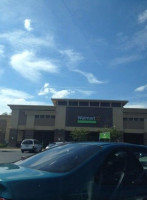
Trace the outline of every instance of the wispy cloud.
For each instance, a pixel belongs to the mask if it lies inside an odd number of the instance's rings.
[[[76,52],[72,49],[67,49],[65,50],[60,50],[60,53],[68,57],[71,62],[77,62],[83,60],[84,58],[80,53]]]
[[[147,21],[147,10],[145,10],[145,11],[138,15],[138,22],[141,23],[145,23],[143,22]]]
[[[43,46],[48,47],[54,47],[54,38],[53,36],[48,34],[43,37],[37,37],[28,32],[22,31],[18,30],[20,31],[9,32],[5,33],[1,33],[0,36],[1,39],[8,41],[13,48],[14,49],[18,49],[18,50],[26,48],[28,49],[30,48],[34,48],[34,49],[38,47],[39,48]]]
[[[128,103],[126,106],[125,104],[125,108],[147,108],[147,102],[132,102],[134,103]]]
[[[78,69],[74,69],[73,71],[81,74],[85,77],[86,77],[89,83],[92,84],[101,84],[105,82],[99,80],[91,73],[85,72]]]
[[[138,53],[145,51],[146,51],[147,47],[147,26],[145,26],[142,30],[135,32],[135,34],[130,38],[128,38],[124,43],[123,41],[121,45],[120,45],[122,49],[126,50],[130,50],[131,49],[135,50],[135,52],[140,52]]]
[[[69,71],[70,69],[74,69],[77,65],[79,65],[80,62],[84,60],[84,58],[80,53],[73,51],[75,50],[70,49],[66,49],[64,50],[60,50],[59,53],[63,56],[65,57]]]
[[[13,89],[9,88],[0,88],[0,106],[1,104],[0,110],[0,114],[5,113],[3,112],[7,112],[10,113],[11,111],[9,107],[6,105],[13,104],[30,105],[42,105],[46,104],[43,102],[35,101],[31,100],[33,99],[33,96],[23,91]]]
[[[31,26],[31,20],[29,19],[25,19],[24,22],[24,26],[27,31],[32,31],[33,29]]]
[[[43,87],[41,89],[38,94],[39,96],[43,96],[46,95],[51,94],[51,97],[54,98],[64,98],[70,95],[71,94],[75,93],[74,92],[73,90],[66,90],[68,89],[64,90],[60,90],[58,91],[54,88],[50,87],[49,83],[45,83]]]
[[[86,96],[89,96],[95,93],[94,91],[88,90],[76,89],[76,91]]]
[[[26,50],[21,53],[13,55],[10,60],[10,63],[11,67],[21,74],[24,77],[30,80],[35,82],[39,80],[41,77],[41,72],[53,73],[57,73],[59,70],[58,66],[51,62],[53,61],[43,59],[39,59],[32,51],[28,51]]]
[[[114,66],[128,63],[137,61],[138,60],[142,59],[142,56],[140,55],[132,55],[130,56],[126,56],[120,57],[113,59],[110,63],[111,66]]]
[[[4,46],[2,45],[0,45],[0,57],[4,57]]]
[[[0,94],[2,95],[11,97],[16,98],[20,98],[20,97],[25,99],[29,99],[34,97],[33,96],[25,92],[13,89],[7,88],[3,88],[1,89],[0,90]]]
[[[61,54],[67,57],[68,61],[69,69],[74,72],[80,73],[82,75],[87,78],[88,82],[91,84],[100,84],[104,82],[98,80],[92,73],[85,72],[81,70],[77,69],[77,65],[83,60],[84,60],[84,58],[80,53],[76,52],[71,49],[66,49],[68,50],[64,50],[60,51]]]
[[[136,92],[142,92],[147,89],[147,84],[136,88],[135,91]]]

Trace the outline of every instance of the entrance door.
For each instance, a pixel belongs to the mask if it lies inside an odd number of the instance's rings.
[[[40,141],[42,143],[43,147],[46,147],[48,144],[53,142],[54,140],[54,132],[52,131],[34,131],[34,139],[36,139]]]
[[[135,144],[143,145],[144,143],[144,135],[142,134],[126,133],[124,133],[124,142]]]

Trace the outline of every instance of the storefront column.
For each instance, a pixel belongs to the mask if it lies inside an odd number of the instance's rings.
[[[55,143],[56,142],[65,141],[65,130],[61,129],[56,129],[55,131],[54,138]]]

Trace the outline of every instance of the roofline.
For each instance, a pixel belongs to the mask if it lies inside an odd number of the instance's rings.
[[[19,108],[55,108],[55,106],[53,105],[27,105],[13,104],[8,104],[8,106],[12,109],[16,108],[14,109]]]
[[[61,100],[64,101],[82,101],[97,102],[108,102],[117,103],[115,102],[119,103],[122,103],[123,105],[123,106],[127,104],[128,102],[128,100],[110,100],[96,99],[72,99],[68,98],[62,99],[64,98],[51,98],[52,101],[55,106],[56,104],[56,102]]]

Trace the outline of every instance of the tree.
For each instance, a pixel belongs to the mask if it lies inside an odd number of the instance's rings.
[[[71,132],[71,136],[74,141],[86,141],[87,139],[88,131],[83,128],[77,129],[75,127],[75,130]]]
[[[110,135],[111,139],[109,139],[113,142],[117,142],[120,141],[121,136],[121,132],[115,128],[113,127],[111,128],[105,128],[100,132],[110,132]]]
[[[0,115],[10,115],[6,112],[5,112]]]

